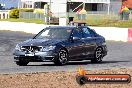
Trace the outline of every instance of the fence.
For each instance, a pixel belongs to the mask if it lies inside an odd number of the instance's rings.
[[[29,19],[39,19],[44,20],[45,18],[44,14],[35,13],[31,12],[20,12],[19,18],[20,16],[20,18]]]
[[[91,11],[93,12],[89,12],[86,14],[86,18],[94,19],[98,20],[99,19],[104,19],[115,20],[119,20],[120,19],[120,15],[116,13],[109,13],[109,14],[106,12],[96,12],[98,11],[95,12]],[[30,12],[20,12],[20,18],[29,19],[37,19],[44,20],[45,21],[47,16],[46,16],[43,14],[36,13]],[[62,17],[66,17],[64,18],[69,17],[73,17],[78,18],[78,15],[80,15],[75,13],[75,12],[72,12],[68,13],[54,13],[53,12],[52,17],[58,17],[56,18]],[[132,12],[131,12],[129,17],[130,19],[131,21],[132,19]]]

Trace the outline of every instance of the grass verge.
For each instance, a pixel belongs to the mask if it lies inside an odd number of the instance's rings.
[[[11,18],[9,19],[0,19],[0,21],[6,21],[15,22],[19,22],[32,23],[40,24],[44,24],[46,23],[42,20],[38,19],[15,19]]]
[[[96,18],[92,17],[90,17],[85,20],[79,20],[75,19],[74,21],[78,21],[85,22],[89,25],[87,26],[91,26],[106,27],[115,27],[128,28],[132,28],[132,20],[127,20],[125,21],[119,20],[112,18],[114,19],[107,19],[107,17],[106,17],[102,19],[102,17],[99,18],[95,17]],[[9,18],[11,19],[0,19],[0,21],[4,21],[17,22],[34,23],[39,24],[46,24],[43,20],[37,19],[13,19]]]
[[[75,16],[74,21],[78,21],[85,22],[90,26],[107,27],[115,27],[128,28],[132,28],[132,20],[120,20],[120,17],[118,16],[104,15],[88,15],[85,20],[78,20]]]

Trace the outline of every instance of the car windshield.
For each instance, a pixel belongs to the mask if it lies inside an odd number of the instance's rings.
[[[52,39],[68,39],[70,35],[72,30],[67,28],[62,28],[64,29],[60,28],[45,28],[44,30],[39,33],[35,36],[35,39],[41,39],[45,38]]]

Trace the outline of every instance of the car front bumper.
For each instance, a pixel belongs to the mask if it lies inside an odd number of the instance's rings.
[[[20,51],[15,51],[14,54],[14,60],[15,62],[18,61],[22,60],[30,62],[41,62],[54,61],[54,59],[57,55],[58,54],[52,51],[42,52],[32,52],[28,53]]]

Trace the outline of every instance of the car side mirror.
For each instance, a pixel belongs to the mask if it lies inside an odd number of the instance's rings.
[[[76,40],[80,40],[80,38],[78,37],[73,37],[73,40],[76,41]]]

